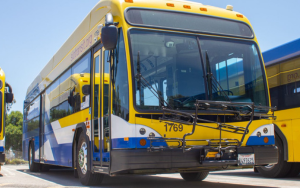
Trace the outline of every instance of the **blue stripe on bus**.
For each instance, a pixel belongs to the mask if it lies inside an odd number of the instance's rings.
[[[250,146],[255,145],[273,145],[275,144],[275,140],[274,135],[272,136],[260,136],[262,137],[254,136],[250,136],[246,144],[246,145]],[[264,140],[265,137],[267,137],[269,141],[267,142],[269,143],[265,143]]]
[[[124,141],[124,138],[120,138],[112,139],[112,149],[117,148],[146,148],[150,147],[150,140],[147,139],[147,137],[130,137],[129,136],[128,141]],[[161,146],[167,147],[167,143],[164,141],[160,141],[162,142],[152,142],[152,145],[156,147]],[[140,143],[141,138],[146,140],[146,144],[145,146],[141,146]]]

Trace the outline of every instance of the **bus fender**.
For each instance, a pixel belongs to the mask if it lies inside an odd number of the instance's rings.
[[[283,143],[284,151],[284,161],[288,161],[288,144],[287,140],[285,136],[280,129],[276,124],[274,124],[276,136],[278,136],[282,142]]]
[[[81,132],[86,132],[86,127],[85,123],[80,123],[76,125],[75,131],[73,139],[72,150],[72,156],[73,162],[72,167],[75,168],[76,166],[75,167],[76,161],[76,157],[75,159],[76,154],[77,142]]]

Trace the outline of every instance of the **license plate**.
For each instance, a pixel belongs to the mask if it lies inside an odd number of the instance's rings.
[[[244,165],[242,166],[249,165],[254,165],[255,163],[255,158],[254,154],[238,154],[238,161],[239,165]]]

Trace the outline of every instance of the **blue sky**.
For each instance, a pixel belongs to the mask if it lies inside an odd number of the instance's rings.
[[[33,0],[28,0],[24,1],[20,0],[1,0],[0,3],[0,67],[5,71],[7,78],[7,82],[12,85],[17,103],[13,105],[12,110],[17,110],[22,111],[23,107],[23,102],[27,88],[41,70],[81,22],[93,7],[97,4],[98,0],[53,0],[49,1]],[[299,10],[300,4],[300,0],[291,0],[287,1],[275,0],[192,0],[199,3],[225,8],[227,4],[233,5],[235,11],[239,12],[246,16],[250,21],[253,27],[259,43],[262,52],[293,40],[300,38]]]

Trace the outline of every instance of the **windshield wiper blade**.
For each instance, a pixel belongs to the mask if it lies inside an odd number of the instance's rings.
[[[229,97],[224,90],[213,74],[211,70],[210,63],[207,51],[205,52],[206,60],[206,74],[208,86],[208,90],[210,98],[210,100],[212,100],[213,94],[213,90],[214,90],[223,94],[228,101],[231,101]]]
[[[137,75],[136,73],[135,78],[137,81],[137,89],[140,90],[140,104],[142,104],[143,103],[142,98],[142,91],[141,93],[142,86],[148,88],[153,95],[159,99],[159,105],[165,107],[170,107],[170,105],[163,99],[162,94],[160,91],[158,91],[154,88],[152,86],[142,75],[140,71],[140,54],[138,50],[137,59]]]

